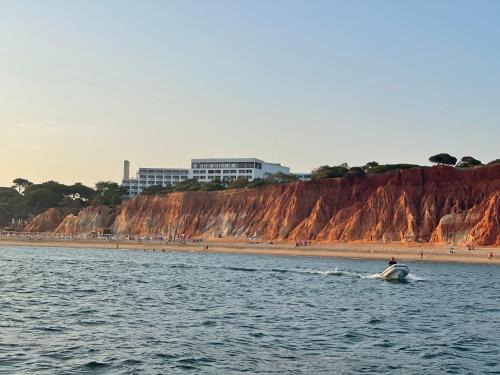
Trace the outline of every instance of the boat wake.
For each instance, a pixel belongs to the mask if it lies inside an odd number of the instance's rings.
[[[281,272],[288,272],[306,274],[314,274],[324,276],[343,276],[356,278],[367,279],[383,279],[380,273],[369,274],[336,267],[336,268],[329,270],[316,270],[312,269],[298,270],[278,270]],[[425,279],[414,274],[410,272],[406,277],[404,281],[409,282],[413,282],[426,281]]]
[[[283,274],[289,274],[316,275],[324,277],[348,277],[362,279],[383,279],[380,273],[376,273],[372,274],[354,271],[346,268],[338,267],[331,269],[306,269],[294,268],[290,269],[282,268],[258,268],[235,266],[211,266],[206,268],[219,269],[225,269],[230,271],[243,272],[263,272]],[[410,282],[419,281],[426,281],[423,278],[419,277],[412,273],[409,273],[406,277],[406,281]],[[195,266],[183,264],[172,264],[171,268],[195,268]]]
[[[322,270],[312,269],[272,269],[269,271],[274,272],[286,273],[307,274],[325,276],[325,277],[330,276],[343,276],[362,277],[362,274],[357,273],[349,270],[337,267],[333,269]]]
[[[375,274],[370,274],[365,276],[364,278],[371,279],[382,279],[382,278],[380,274],[381,273],[373,273]]]
[[[306,274],[317,275],[325,277],[348,277],[362,279],[376,279],[380,278],[380,273],[373,274],[369,274],[339,267],[335,267],[335,268],[327,270],[307,269],[278,270],[274,269],[270,271],[286,272],[302,274]]]
[[[412,281],[425,281],[427,280],[423,278],[418,276],[413,273],[410,272],[407,276],[407,280]]]
[[[326,277],[329,276],[347,276],[360,278],[364,278],[366,275],[346,269],[338,267],[331,269],[322,270],[320,269],[309,269],[291,268],[293,269],[277,268],[262,269],[243,267],[228,266],[216,267],[233,271],[250,272],[264,272],[286,274],[284,273],[297,274],[303,274],[318,275]]]

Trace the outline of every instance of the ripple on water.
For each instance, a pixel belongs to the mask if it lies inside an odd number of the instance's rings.
[[[86,369],[97,370],[109,367],[109,365],[105,363],[96,361],[90,361],[83,365],[84,368]]]

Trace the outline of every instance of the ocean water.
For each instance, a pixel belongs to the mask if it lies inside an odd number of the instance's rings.
[[[242,255],[74,249],[0,247],[0,374],[381,374],[500,374],[500,267],[491,265],[473,265],[409,263],[412,273],[407,283],[386,282],[373,276],[385,267],[385,262],[347,259]]]

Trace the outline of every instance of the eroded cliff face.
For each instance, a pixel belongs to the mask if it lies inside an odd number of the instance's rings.
[[[80,211],[77,215],[71,214],[66,216],[62,222],[53,231],[54,233],[69,234],[76,234],[96,232],[103,232],[108,231],[116,217],[116,209],[105,206],[91,206]]]
[[[113,224],[113,230],[118,233],[148,234],[184,234],[188,236],[225,237],[257,236],[268,239],[308,239],[324,241],[353,240],[390,242],[397,241],[468,242],[485,245],[500,244],[500,166],[460,169],[445,166],[404,170],[397,173],[363,177],[335,179],[270,186],[261,189],[214,192],[175,193],[164,196],[141,196],[125,204]]]
[[[211,237],[242,237],[257,236],[262,239],[307,239],[323,241],[405,241],[473,243],[480,245],[500,245],[500,165],[468,169],[460,169],[448,167],[419,168],[388,174],[351,178],[334,179],[269,186],[257,189],[207,192],[172,193],[165,196],[141,196],[125,203],[115,217],[115,211],[95,208],[83,210],[78,216],[70,215],[54,230],[59,233],[79,233],[93,231],[98,227],[104,228],[108,223],[112,232],[141,235],[179,235]]]
[[[34,217],[32,221],[26,225],[25,230],[31,232],[50,232],[54,231],[65,218],[65,217],[71,213],[71,210],[64,209],[60,208],[49,208],[48,210]]]

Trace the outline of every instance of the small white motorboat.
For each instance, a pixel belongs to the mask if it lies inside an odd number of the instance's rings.
[[[406,265],[402,264],[394,264],[385,269],[384,271],[380,273],[380,277],[386,280],[402,280],[406,278],[406,277],[410,272],[409,268]]]

